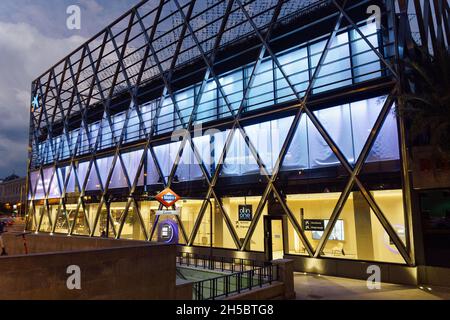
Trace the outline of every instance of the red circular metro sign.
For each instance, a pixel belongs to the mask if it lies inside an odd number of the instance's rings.
[[[175,204],[175,203],[181,199],[181,197],[179,196],[173,191],[169,188],[167,188],[156,196],[155,199],[160,202],[160,203],[166,207],[170,207]]]

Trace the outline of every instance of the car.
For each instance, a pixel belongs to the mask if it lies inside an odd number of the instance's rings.
[[[0,222],[2,222],[6,224],[8,226],[12,226],[15,222],[16,221],[12,218],[8,218],[10,217],[6,218],[0,218]]]

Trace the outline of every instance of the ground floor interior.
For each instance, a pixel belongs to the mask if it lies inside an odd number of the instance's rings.
[[[340,196],[339,192],[326,191],[322,193],[294,194],[286,194],[286,203],[293,217],[280,213],[267,201],[258,218],[256,214],[262,196],[232,197],[221,198],[221,207],[212,199],[208,201],[200,222],[198,217],[204,203],[203,199],[181,199],[176,205],[178,211],[165,214],[157,201],[116,202],[105,204],[99,210],[99,203],[90,203],[88,196],[84,206],[77,203],[61,205],[58,200],[55,204],[34,203],[35,215],[28,220],[28,229],[37,232],[141,240],[160,241],[170,241],[195,247],[213,247],[248,252],[265,252],[267,259],[281,258],[285,255],[308,256],[308,252],[293,224],[300,226],[313,250],[317,248]],[[351,193],[344,204],[331,232],[322,249],[320,256],[339,259],[373,261],[396,263],[406,263],[401,254],[370,206],[359,191]],[[371,193],[384,215],[403,243],[407,241],[407,224],[405,218],[403,193],[401,189],[371,191]],[[233,232],[243,244],[251,229],[251,235],[245,248],[237,247]],[[171,238],[167,240],[167,229],[162,227],[171,224]]]

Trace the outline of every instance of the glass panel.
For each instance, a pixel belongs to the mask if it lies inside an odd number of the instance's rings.
[[[52,178],[49,189],[49,195],[48,193],[49,198],[57,198],[61,197],[61,193],[59,188],[58,177],[57,173],[55,171]]]
[[[87,223],[88,218],[83,211],[81,204],[80,207],[78,211],[78,215],[75,222],[74,232],[73,233],[77,235],[89,235],[89,229]],[[70,221],[71,220],[75,219],[74,218],[69,216]],[[73,215],[75,215],[75,211],[74,210]]]
[[[269,173],[271,173],[280,153],[280,151],[285,141],[287,134],[292,123],[293,117],[286,118],[265,122],[245,127],[245,130],[251,141],[258,152]]]
[[[313,93],[318,93],[352,84],[352,78],[350,56],[348,33],[343,33],[336,36],[332,41],[331,46],[321,67],[317,76],[317,80],[315,81]],[[311,52],[315,51],[320,47],[324,49],[325,45],[321,43],[316,47],[312,46]],[[321,52],[315,56],[315,61],[311,65],[317,65]]]
[[[86,204],[86,209],[88,220],[89,225],[92,226],[94,225],[95,220],[97,213],[99,204],[88,204],[87,206]]]
[[[283,259],[284,255],[283,238],[283,229],[282,220],[272,220],[271,222],[272,246],[272,256],[273,260],[279,259]]]
[[[223,91],[227,98],[231,106],[234,111],[238,110],[241,104],[243,97],[243,70],[239,69],[221,77],[219,81],[222,87]],[[221,117],[226,117],[231,115],[229,110],[221,94],[219,94],[219,101],[220,111]]]
[[[147,171],[145,175],[147,185],[153,185],[158,183],[158,182],[162,183],[162,181],[160,177],[156,166],[150,151],[150,149],[147,153],[147,167],[146,169]]]
[[[287,204],[294,216],[298,224],[302,227],[305,232],[306,238],[314,249],[317,247],[322,233],[319,231],[314,231],[308,227],[305,228],[305,225],[312,223],[316,220],[324,220],[329,219],[338,201],[340,194],[339,192],[327,192],[322,193],[318,193],[287,195]],[[295,231],[291,223],[288,223],[289,241],[289,253],[307,255],[307,252],[297,233]]]
[[[232,198],[222,198],[223,206],[226,213],[230,219],[242,244],[249,229],[251,221],[245,221],[241,218],[239,220],[239,206],[246,205],[251,206],[252,210],[252,219],[255,219],[256,210],[262,197],[234,197]],[[263,209],[262,214],[257,224],[252,237],[247,248],[245,249],[253,251],[264,251],[264,229],[263,216],[267,214],[267,204]],[[222,228],[223,230],[223,246],[226,248],[236,248],[235,244],[225,223]]]
[[[211,216],[212,214],[213,223],[213,227],[215,222],[214,219],[214,208],[211,209],[211,206],[208,204],[204,214],[199,228],[195,238],[194,241],[194,245],[201,246],[210,246],[211,242],[211,238],[214,242],[214,232],[215,228],[211,229]]]
[[[177,104],[180,115],[183,118],[181,119],[183,123],[188,123],[190,115],[191,115],[193,109],[194,103],[194,99],[195,93],[194,86],[191,87],[187,89],[181,90],[179,90],[175,95],[175,100]]]
[[[213,170],[212,166],[214,165],[212,156],[211,139],[211,135],[206,134],[198,137],[194,137],[192,140],[197,150],[200,155],[204,165],[206,168],[207,172],[211,175],[211,171]]]
[[[247,174],[257,173],[260,171],[255,159],[253,155],[247,145],[240,131],[236,129],[229,149],[225,159],[221,175],[226,176],[233,176]],[[225,135],[222,131],[223,143],[225,143],[226,137],[230,132],[228,129],[225,133]],[[223,146],[219,147],[215,145],[215,150],[220,150],[220,153],[223,149]],[[218,161],[221,154],[217,155],[217,159],[216,164]]]
[[[125,123],[126,114],[127,113],[123,112],[112,116],[113,125],[114,141],[117,142],[118,142],[122,133]]]
[[[84,127],[83,126],[80,130],[80,146],[78,150],[78,153],[79,155],[87,153],[89,150],[89,141],[88,136],[86,132]]]
[[[44,232],[50,233],[52,231],[52,227],[51,222],[49,218],[48,211],[45,206],[41,206],[39,211],[42,220],[41,225],[39,231]]]
[[[361,101],[355,102],[350,104],[350,108],[352,124],[353,136],[353,142],[355,150],[355,156],[358,158],[376,121],[386,100],[386,96],[379,97]]]
[[[210,79],[205,86],[199,105],[197,109],[196,119],[196,123],[200,123],[213,120],[217,117],[217,86],[215,81]],[[197,86],[197,92],[200,88],[200,86]]]
[[[131,204],[128,211],[122,231],[120,237],[121,239],[144,240],[146,240],[145,234],[144,234],[142,225],[141,224],[138,213],[135,208],[133,204]]]
[[[56,222],[57,218],[58,215],[60,210],[59,205],[51,205],[50,208],[50,218],[52,223],[54,224]]]
[[[400,188],[400,190],[381,190],[372,192],[376,202],[380,208],[384,215],[396,232],[404,244],[406,244],[406,235],[405,216],[404,211],[403,192]]]
[[[109,124],[107,119],[105,118],[104,118],[101,124],[102,128],[101,147],[101,149],[104,149],[113,145],[113,138]]]
[[[101,186],[97,173],[96,169],[94,164],[93,164],[90,171],[89,177],[87,182],[86,189],[88,191],[101,190]]]
[[[152,101],[140,106],[140,110],[142,115],[142,117],[144,124],[145,129],[146,127],[146,131],[147,135],[150,132],[153,125],[153,121],[155,117],[156,112],[155,111],[158,105],[159,101]],[[144,134],[144,132],[141,133]]]
[[[309,84],[309,72],[307,47],[301,48],[283,54],[278,57],[279,62],[282,67],[283,72],[280,71],[278,67],[276,70],[276,75],[277,103],[280,103],[291,100],[296,99],[294,93],[289,86],[288,82],[283,78],[283,73],[287,76],[291,85],[293,85],[297,93],[301,96],[303,96]]]
[[[349,104],[319,110],[314,112],[319,121],[329,135],[350,163],[353,163],[355,159],[352,140],[352,130]],[[321,143],[326,143],[321,137],[317,137],[313,135],[316,139],[321,141]],[[308,126],[313,126],[313,124],[309,122]],[[318,132],[313,133],[318,135]]]
[[[395,112],[395,104],[388,115],[374,144],[367,160],[368,162],[372,162],[392,160],[400,160],[399,148],[398,133],[397,120]]]
[[[126,142],[135,141],[139,139],[140,131],[140,123],[138,115],[136,110],[133,105],[129,108],[133,108],[130,114],[129,119],[127,125],[126,136],[125,140]]]
[[[111,203],[110,208],[110,214],[112,219],[112,223],[114,226],[115,230],[117,230],[118,232],[120,225],[122,216],[125,210],[127,203],[125,202],[121,202],[123,203]]]
[[[110,183],[109,188],[113,189],[116,188],[127,188],[128,184],[127,179],[123,170],[123,167],[119,158],[118,157],[113,171],[113,172]]]
[[[153,226],[155,221],[156,215],[156,210],[158,210],[160,205],[159,202],[155,201],[143,201],[139,203],[140,207],[141,216],[142,216],[147,233],[150,235]]]
[[[95,230],[94,235],[97,237],[101,237],[105,238],[107,237],[114,238],[115,236],[113,224],[113,220],[109,219],[108,218],[107,210],[105,205],[104,204],[100,212],[97,224]],[[108,220],[109,222],[109,228],[108,225]]]
[[[89,162],[81,162],[80,164],[79,162],[77,169],[77,173],[79,185],[80,188],[84,188],[83,187],[85,183],[87,173],[89,165]]]
[[[330,147],[327,143],[314,125],[309,118],[307,119],[308,137],[309,165],[311,169],[315,168],[331,166],[341,164]]]
[[[288,241],[288,253],[290,254],[303,255],[308,255],[307,251],[306,251],[305,247],[300,239],[299,235],[298,235],[293,226],[293,225],[289,219],[287,219]]]
[[[41,223],[41,228],[40,226],[39,231],[48,232],[52,231],[51,230],[50,221],[48,220],[47,211],[42,204],[41,206],[36,206],[35,212],[36,220],[37,224]],[[42,219],[42,224],[41,222]]]
[[[58,233],[67,234],[69,231],[69,227],[67,214],[64,210],[62,206],[55,222],[56,224],[55,228],[55,232]]]
[[[45,197],[45,193],[43,181],[41,178],[41,176],[39,173],[39,177],[37,181],[35,192],[35,199],[37,200],[46,198]]]
[[[174,143],[166,144],[154,147],[155,154],[162,172],[166,180],[169,176],[176,158],[176,156],[180,147],[181,142],[172,142]]]
[[[274,104],[274,88],[273,69],[272,60],[266,60],[261,63],[256,71],[252,85],[250,91],[249,89],[247,104],[248,108],[245,110],[252,110],[266,106]],[[254,67],[252,66],[246,69],[247,72],[248,82]]]
[[[160,134],[167,132],[173,131],[174,127],[174,120],[175,122],[174,115],[175,110],[171,100],[169,96],[164,99],[163,105],[162,103],[160,114],[157,120],[157,133]]]
[[[32,209],[31,207],[30,209],[28,218],[29,220],[29,226],[30,224],[29,230],[32,231],[36,231],[37,225],[39,221],[39,208],[37,205],[35,208],[35,214]],[[30,201],[30,206],[32,205]]]
[[[44,192],[46,196],[48,193],[48,192],[52,177],[53,177],[54,169],[52,168],[45,168],[47,169],[43,169],[43,180]]]
[[[305,169],[309,168],[308,139],[307,130],[307,120],[306,115],[302,115],[302,117],[293,138],[285,156],[284,161],[282,165],[282,170],[296,170]]]
[[[99,174],[101,178],[103,186],[106,187],[107,185],[107,178],[111,169],[113,159],[112,155],[111,157],[101,158],[96,160],[97,162],[97,166],[99,170]]]
[[[36,188],[37,183],[40,176],[40,175],[39,171],[35,171],[30,173],[30,190],[33,195],[34,195]]]
[[[122,154],[122,157],[125,168],[127,168],[127,173],[130,180],[131,185],[133,184],[136,177],[138,168],[143,155],[143,150],[140,150],[136,151]],[[144,184],[144,178],[143,169],[139,174],[137,186],[143,186]]]
[[[187,236],[190,237],[196,220],[199,214],[201,207],[203,203],[203,200],[183,200],[177,203],[177,207],[181,208],[181,220],[186,232]],[[205,215],[208,214],[209,216],[209,206],[207,211],[205,211]]]
[[[96,122],[89,125],[89,129],[91,138],[90,143],[90,148],[93,149],[94,149],[98,136],[100,126],[100,122]]]
[[[360,82],[379,77],[381,77],[381,66],[380,61],[377,55],[360,35],[356,30],[351,30],[350,33],[352,41],[352,59],[354,70],[355,82]],[[376,28],[376,23],[370,23],[359,26],[360,31],[366,36],[368,41],[379,51],[378,32]]]
[[[338,258],[388,262],[403,263],[405,262],[366,201],[360,192],[356,191],[350,195],[328,240],[321,255]],[[396,200],[390,199],[384,199],[384,205],[394,205],[393,209],[399,206],[395,203],[398,198]],[[401,213],[401,210],[394,210],[389,213],[394,222],[396,213]],[[321,232],[316,232],[316,237],[319,238],[324,234]],[[400,233],[404,232],[404,229],[397,227]],[[378,194],[380,198],[387,195]],[[329,223],[325,219],[325,224]]]
[[[183,152],[175,174],[175,180],[181,181],[191,181],[200,179],[204,178],[199,164],[191,148],[190,142],[187,141],[183,150]]]

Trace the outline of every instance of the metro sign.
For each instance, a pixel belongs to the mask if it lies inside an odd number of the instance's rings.
[[[170,207],[182,198],[178,196],[178,195],[169,188],[167,188],[156,196],[155,199],[160,202],[160,203],[166,207]]]

